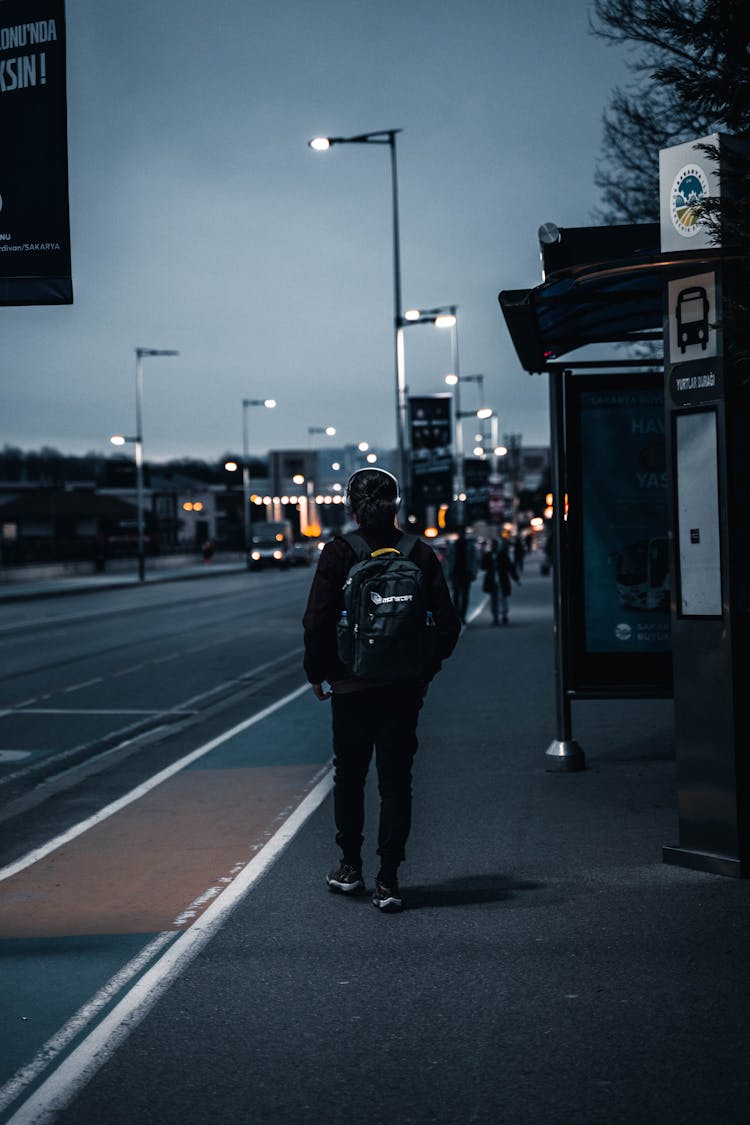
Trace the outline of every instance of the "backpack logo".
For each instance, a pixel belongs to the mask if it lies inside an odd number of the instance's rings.
[[[405,602],[413,600],[413,594],[403,595],[396,595],[383,597],[376,591],[371,591],[370,594],[371,601],[376,605],[397,602]]]

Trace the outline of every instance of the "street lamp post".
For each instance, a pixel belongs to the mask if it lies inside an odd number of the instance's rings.
[[[145,580],[145,546],[144,539],[145,521],[144,517],[143,456],[142,403],[143,369],[143,357],[176,356],[180,353],[175,350],[170,350],[136,347],[136,435],[132,440],[135,445],[137,496],[138,575],[141,582]]]
[[[249,567],[250,529],[250,520],[249,515],[250,493],[249,448],[247,414],[247,408],[253,406],[261,406],[272,410],[276,405],[276,400],[269,398],[264,399],[242,399],[243,462],[242,467],[243,495],[243,533],[246,563]]]
[[[310,534],[310,529],[314,526],[320,529],[320,525],[315,500],[315,480],[312,473],[308,473],[306,484],[306,521],[307,525],[306,534]],[[336,428],[332,426],[308,426],[308,442],[312,444],[312,436],[318,434],[330,437],[335,436]],[[315,475],[317,478],[317,464],[315,464]]]
[[[460,383],[476,382],[480,388],[480,402],[482,397],[484,374],[475,374],[463,376],[458,373],[458,356],[456,344],[455,370],[444,378],[447,384],[455,387],[455,398],[456,464],[456,487],[458,510],[458,520],[459,526],[463,524],[463,502],[460,498],[464,491],[463,435],[462,418],[467,417],[480,417],[478,411],[466,412],[462,411],[460,405]]]
[[[349,137],[315,137],[307,143],[315,151],[327,151],[333,144],[365,144],[388,145],[390,153],[392,199],[393,266],[395,357],[396,431],[400,477],[402,489],[407,489],[405,426],[405,386],[401,306],[400,226],[399,219],[396,138],[401,129],[392,129],[369,132]]]
[[[422,324],[434,324],[437,328],[450,328],[451,350],[451,372],[445,380],[458,389],[459,369],[459,361],[457,323],[457,305],[449,305],[428,309],[407,309],[400,322],[401,328]],[[457,496],[462,491],[462,485],[458,467],[462,462],[462,453],[459,449],[460,431],[457,424],[455,430],[456,472],[454,476],[454,486]],[[455,411],[461,409],[457,393],[454,400]],[[402,348],[402,372],[404,366]]]
[[[509,474],[511,479],[513,514],[513,534],[518,535],[519,519],[521,452],[522,434],[518,433],[504,435],[504,444],[508,450],[508,458]]]

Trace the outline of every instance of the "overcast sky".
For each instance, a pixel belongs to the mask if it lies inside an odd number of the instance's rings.
[[[251,452],[308,445],[310,426],[335,425],[338,443],[366,440],[382,449],[395,446],[391,198],[388,147],[349,145],[316,155],[305,144],[310,137],[397,128],[404,307],[458,305],[461,373],[485,375],[485,398],[500,414],[500,433],[522,433],[524,444],[548,444],[547,379],[521,370],[498,307],[498,291],[539,284],[538,226],[587,226],[598,201],[592,178],[601,140],[601,113],[613,86],[626,80],[623,55],[588,33],[588,0],[213,0],[131,0],[128,4],[67,0],[68,104],[73,306],[0,308],[4,441],[28,449],[50,444],[66,452],[111,451],[108,434],[135,430],[135,346],[180,349],[179,358],[145,360],[143,447],[147,458],[195,456],[211,459],[241,448],[242,398],[274,396],[278,409],[249,411]],[[440,392],[450,365],[449,333],[422,326],[406,331],[406,379],[412,394]],[[477,389],[464,385],[461,406],[474,407]]]

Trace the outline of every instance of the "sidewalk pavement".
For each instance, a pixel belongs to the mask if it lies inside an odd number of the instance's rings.
[[[81,575],[63,575],[43,580],[21,580],[10,582],[0,582],[0,602],[27,600],[84,593],[142,585],[138,577],[137,560],[133,560],[132,570],[112,573]],[[213,560],[208,563],[204,562],[170,568],[157,569],[147,566],[143,585],[243,572],[247,569],[244,560],[223,562]]]
[[[574,705],[574,736],[586,754],[587,770],[577,773],[546,772],[544,752],[555,734],[551,582],[529,566],[512,597],[509,627],[492,628],[486,606],[464,631],[456,651],[427,696],[415,765],[413,830],[401,878],[406,910],[382,917],[365,897],[352,901],[326,892],[324,875],[335,859],[330,794],[203,950],[56,1121],[66,1123],[267,1123],[271,1125],[427,1125],[652,1125],[738,1125],[749,1120],[750,890],[749,883],[664,865],[661,846],[678,842],[670,701],[599,701]],[[377,798],[372,775],[369,781],[365,876],[372,885]]]

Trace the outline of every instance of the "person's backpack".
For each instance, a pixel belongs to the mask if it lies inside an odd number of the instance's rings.
[[[337,636],[339,657],[355,676],[387,681],[428,678],[434,666],[436,643],[436,626],[427,605],[424,577],[420,567],[409,557],[418,541],[416,536],[402,535],[397,547],[387,547],[372,551],[362,537],[355,532],[344,536],[357,555],[344,584],[344,610],[338,624]]]

